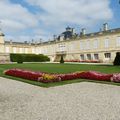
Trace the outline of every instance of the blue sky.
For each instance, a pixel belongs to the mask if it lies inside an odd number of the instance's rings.
[[[64,31],[66,26],[70,26],[76,29],[77,34],[81,31],[81,28],[85,27],[88,33],[90,32],[94,32],[99,31],[99,30],[102,26],[103,23],[108,22],[109,26],[109,28],[119,28],[120,26],[120,7],[119,0],[59,0],[61,1],[53,0],[0,0],[0,11],[0,21],[2,22],[0,26],[1,26],[2,30],[5,34],[5,39],[8,40],[12,39],[14,41],[20,41],[22,42],[28,40],[26,41],[31,41],[33,38],[35,41],[39,41],[42,38],[43,41],[47,41],[48,39],[52,39],[52,38],[54,34],[58,35],[62,32]]]

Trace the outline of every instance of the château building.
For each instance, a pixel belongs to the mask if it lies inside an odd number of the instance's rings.
[[[99,32],[91,33],[87,34],[85,29],[82,29],[82,30],[80,34],[77,34],[75,33],[73,28],[67,27],[65,32],[64,32],[57,37],[54,37],[54,40],[48,41],[49,42],[31,43],[26,42],[22,43],[23,42],[6,41],[4,39],[4,35],[1,31],[0,36],[0,61],[9,61],[9,54],[12,53],[22,53],[31,54],[29,53],[38,54],[42,54],[46,55],[51,58],[49,59],[52,61],[59,61],[62,54],[64,58],[64,60],[69,61],[75,60],[78,61],[92,61],[109,62],[113,62],[114,59],[116,55],[116,52],[120,52],[120,28],[112,29],[108,29],[108,25],[106,22],[104,25],[103,23],[103,28]]]

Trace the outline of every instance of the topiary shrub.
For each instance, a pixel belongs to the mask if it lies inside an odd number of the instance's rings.
[[[63,55],[62,54],[60,61],[60,63],[64,63]]]
[[[119,66],[120,64],[120,52],[117,52],[116,55],[115,59],[113,63],[114,66]]]

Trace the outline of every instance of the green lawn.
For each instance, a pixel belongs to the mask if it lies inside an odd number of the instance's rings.
[[[78,71],[86,71],[90,70],[97,71],[105,73],[119,73],[120,71],[120,67],[118,67],[110,65],[94,65],[72,64],[52,64],[48,63],[50,64],[44,63],[35,63],[29,64],[25,63],[27,64],[12,64],[0,65],[0,76],[10,78],[14,80],[18,80],[24,82],[36,85],[44,87],[49,87],[54,86],[67,84],[81,82],[85,81],[92,82],[96,82],[100,83],[109,84],[120,85],[120,83],[105,82],[90,80],[86,80],[80,79],[67,81],[52,83],[46,83],[48,84],[37,82],[31,81],[13,77],[4,75],[3,72],[4,70],[12,68],[19,68],[32,70],[36,71],[40,71],[52,73],[68,73]]]

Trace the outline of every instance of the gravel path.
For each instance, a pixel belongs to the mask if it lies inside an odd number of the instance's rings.
[[[83,82],[81,83],[66,85],[57,87],[47,88],[43,88],[16,81],[3,78],[0,78],[0,120],[120,120],[120,87],[116,86],[100,84]]]

